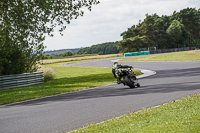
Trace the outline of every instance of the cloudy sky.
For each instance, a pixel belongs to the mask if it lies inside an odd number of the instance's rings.
[[[185,8],[190,7],[198,9],[200,8],[200,0],[98,0],[102,3],[93,6],[91,12],[87,10],[85,11],[84,16],[72,21],[71,22],[63,33],[62,37],[57,30],[54,31],[54,37],[49,37],[47,36],[45,42],[44,40],[44,45],[48,47],[44,50],[53,50],[73,48],[77,48],[90,46],[106,42],[113,42],[122,40],[122,37],[120,37],[120,34],[125,31],[133,25],[139,24],[139,20],[143,21],[147,13],[150,15],[156,13],[161,16],[162,15],[171,15],[175,11],[179,12],[181,10]]]

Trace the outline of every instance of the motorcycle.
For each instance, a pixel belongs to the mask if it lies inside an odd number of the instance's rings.
[[[135,73],[133,72],[132,68],[122,68],[120,69],[119,69],[117,73],[119,75],[117,76],[123,77],[122,83],[125,85],[129,86],[130,88],[134,88],[137,87],[135,86],[140,87],[140,83],[139,83]]]

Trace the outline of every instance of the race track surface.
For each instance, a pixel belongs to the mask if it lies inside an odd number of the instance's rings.
[[[168,102],[199,93],[200,91],[200,61],[188,61],[186,62],[119,62],[123,64],[131,65],[135,68],[146,69],[156,71],[156,74],[139,80],[141,87],[139,88],[131,89],[126,86],[114,84],[76,92],[49,97],[29,101],[13,104],[0,106],[0,133],[56,133],[65,132],[86,126],[91,123],[95,123],[100,122],[129,113],[151,107],[160,105]],[[103,59],[103,60],[83,62],[69,64],[66,66],[82,66],[105,67],[112,67],[111,59]]]

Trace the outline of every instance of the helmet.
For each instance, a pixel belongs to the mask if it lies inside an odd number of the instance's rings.
[[[114,62],[114,66],[116,64],[120,64],[118,62]]]
[[[118,61],[119,60],[114,60],[110,61],[114,63],[112,64],[119,64]]]

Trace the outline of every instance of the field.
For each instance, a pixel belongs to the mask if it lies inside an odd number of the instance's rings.
[[[200,50],[194,50],[196,51],[179,52],[173,53],[161,54],[157,54],[145,56],[137,56],[132,58],[121,60],[122,61],[199,61],[200,59]]]

